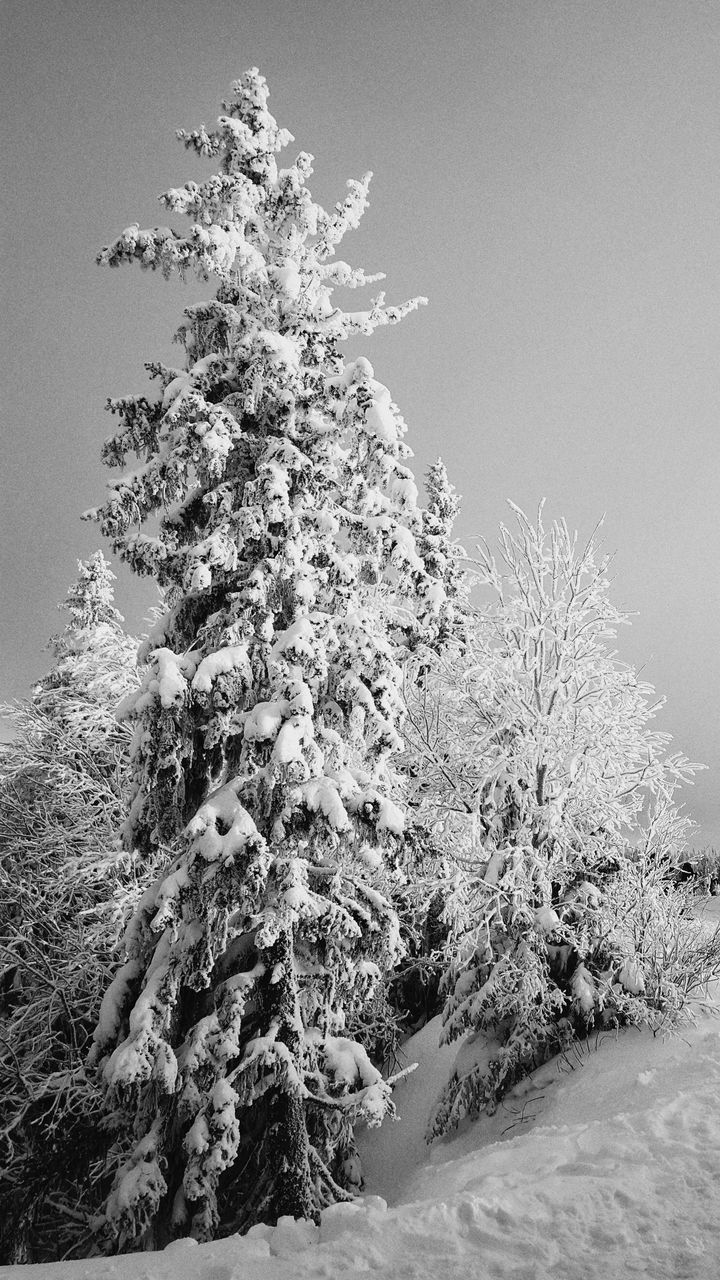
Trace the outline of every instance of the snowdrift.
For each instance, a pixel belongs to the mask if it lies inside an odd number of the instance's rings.
[[[0,1269],[8,1280],[331,1280],[375,1276],[388,1280],[470,1280],[488,1277],[507,1280],[618,1280],[637,1275],[659,1280],[716,1280],[720,1267],[720,1013],[716,997],[685,1035],[664,1040],[635,1030],[593,1038],[574,1054],[547,1064],[516,1089],[494,1116],[484,1118],[428,1149],[423,1134],[430,1107],[454,1060],[456,1048],[437,1048],[438,1021],[423,1029],[406,1047],[419,1068],[398,1085],[395,1098],[402,1119],[361,1136],[367,1192],[354,1203],[325,1210],[320,1225],[282,1220],[275,1228],[256,1227],[247,1235],[202,1246],[182,1239],[161,1252]],[[720,919],[720,898],[708,905],[708,915]]]

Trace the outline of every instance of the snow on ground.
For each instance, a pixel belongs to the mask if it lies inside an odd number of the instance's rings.
[[[395,1091],[402,1120],[362,1136],[367,1193],[354,1203],[326,1210],[320,1226],[283,1221],[275,1228],[256,1227],[249,1235],[202,1246],[180,1240],[163,1252],[49,1265],[0,1268],[7,1280],[351,1280],[372,1275],[385,1280],[611,1280],[642,1275],[655,1280],[715,1280],[720,1272],[720,1018],[717,1003],[683,1036],[664,1040],[634,1031],[597,1037],[569,1058],[548,1063],[513,1093],[503,1108],[428,1149],[422,1136],[429,1109],[454,1060],[454,1048],[437,1049],[437,1021],[421,1031],[407,1047],[419,1066]],[[709,915],[720,920],[720,898],[709,904]]]

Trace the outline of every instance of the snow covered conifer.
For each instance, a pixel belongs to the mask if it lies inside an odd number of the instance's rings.
[[[78,705],[103,707],[109,725],[115,726],[114,706],[128,692],[128,670],[135,667],[136,642],[122,631],[122,617],[115,607],[113,585],[116,577],[99,549],[86,561],[78,561],[78,578],[71,586],[64,602],[59,606],[71,615],[64,631],[51,639],[49,646],[55,660],[50,672],[39,681],[33,692],[33,705],[46,714],[69,716],[71,703],[76,702],[74,714],[78,715]]]
[[[399,1017],[400,1028],[416,1028],[419,1022],[434,1015],[442,963],[438,952],[447,931],[443,919],[443,894],[438,885],[447,879],[448,865],[443,840],[435,841],[423,804],[425,763],[412,744],[400,762],[408,778],[408,831],[405,845],[407,882],[396,895],[406,947],[404,959],[393,977],[389,992],[390,1002]],[[454,527],[461,501],[450,481],[443,460],[438,457],[425,474],[426,505],[422,512],[422,528],[416,544],[424,561],[437,583],[438,608],[429,643],[420,642],[412,657],[404,666],[404,697],[415,707],[422,698],[425,679],[449,642],[462,648],[468,613],[468,578],[464,568],[465,550],[454,537]]]
[[[139,572],[156,575],[170,606],[144,649],[145,683],[126,713],[135,726],[134,796],[124,835],[129,848],[167,851],[166,872],[145,895],[126,935],[127,958],[107,993],[96,1035],[95,1057],[106,1085],[116,1173],[105,1211],[105,1232],[129,1242],[147,1229],[156,1241],[172,1230],[201,1237],[285,1214],[308,1218],[358,1185],[352,1127],[358,1116],[377,1124],[391,1107],[388,1088],[351,1029],[399,954],[398,924],[387,893],[404,825],[391,759],[399,744],[401,647],[440,627],[447,593],[420,553],[423,528],[402,417],[366,358],[342,362],[340,340],[399,320],[423,300],[387,307],[381,292],[364,311],[342,311],[331,298],[335,286],[354,288],[378,280],[334,258],[336,247],[366,209],[369,176],[348,183],[348,195],[329,214],[314,203],[306,185],[313,159],[303,152],[285,169],[275,156],[291,139],[268,112],[266,82],[254,69],[237,82],[215,130],[179,134],[189,148],[219,163],[217,174],[161,196],[167,209],[190,217],[189,232],[131,226],[100,255],[111,266],[131,260],[166,273],[191,270],[218,283],[214,299],[188,308],[177,336],[186,351],[182,369],[148,366],[162,387],[156,400],[141,396],[110,402],[122,425],[105,447],[106,462],[120,467],[133,452],[138,465],[118,477],[97,517],[119,554]]]
[[[429,468],[425,478],[427,503],[422,512],[422,533],[418,543],[420,552],[429,571],[438,581],[438,625],[434,628],[433,641],[435,647],[457,627],[467,602],[467,578],[460,566],[465,554],[464,550],[453,537],[454,524],[460,508],[460,500],[449,478],[443,460],[439,458]]]

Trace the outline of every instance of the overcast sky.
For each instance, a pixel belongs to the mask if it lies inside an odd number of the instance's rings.
[[[720,409],[720,3],[703,0],[151,0],[0,0],[3,203],[3,364],[0,544],[2,582],[0,699],[23,697],[50,661],[42,646],[63,623],[54,606],[100,537],[78,514],[103,499],[100,444],[113,427],[103,408],[107,396],[146,390],[143,361],[180,357],[169,341],[185,305],[203,291],[130,268],[112,272],[94,265],[96,251],[130,222],[163,222],[157,194],[208,171],[174,139],[174,129],[214,123],[232,79],[256,64],[269,80],[273,114],[296,135],[290,159],[302,148],[316,155],[312,192],[325,205],[343,196],[345,179],[374,170],[371,207],[342,254],[355,265],[387,272],[388,301],[427,293],[431,306],[367,340],[364,349],[409,423],[419,475],[440,451],[465,502],[458,532],[470,547],[475,534],[492,537],[510,499],[532,512],[540,499],[585,534],[604,512],[606,548],[615,552],[615,602],[639,615],[619,639],[620,655],[637,665],[669,702],[658,721],[686,754],[711,766],[686,793],[686,805],[702,824],[697,843],[720,841],[719,413]],[[131,629],[139,629],[155,590],[121,572],[117,599]]]

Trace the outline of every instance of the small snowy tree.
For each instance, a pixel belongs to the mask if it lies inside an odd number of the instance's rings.
[[[434,837],[435,824],[426,822],[427,807],[423,802],[427,772],[422,755],[410,749],[399,764],[408,773],[410,809],[408,816],[405,855],[406,881],[395,894],[406,946],[405,954],[392,979],[388,996],[396,1015],[395,1034],[386,1046],[390,1057],[395,1058],[401,1033],[416,1029],[436,1013],[438,985],[443,968],[442,944],[448,931],[442,919],[443,896],[439,884],[448,877],[449,865],[441,846]],[[405,680],[412,683],[412,706],[417,707],[428,675],[438,657],[452,641],[454,654],[462,654],[468,611],[468,576],[465,569],[466,553],[454,536],[454,526],[461,503],[442,461],[439,457],[425,474],[426,505],[422,512],[422,528],[417,544],[423,559],[442,587],[444,606],[440,614],[441,624],[434,629],[431,649],[423,645],[405,665]]]
[[[31,701],[5,708],[16,734],[4,750],[0,778],[0,1208],[0,1252],[6,1262],[56,1257],[82,1230],[82,1210],[90,1206],[83,1183],[82,1155],[92,1146],[99,1105],[84,1077],[83,1066],[112,955],[116,954],[125,918],[137,895],[137,871],[116,847],[129,771],[129,730],[115,721],[113,706],[137,684],[134,641],[125,635],[112,601],[112,574],[100,551],[87,562],[78,562],[79,576],[63,606],[71,615],[65,630],[50,643],[54,666],[35,688]]]
[[[437,594],[437,613],[440,623],[433,628],[433,652],[441,651],[446,640],[452,635],[457,639],[462,633],[468,598],[468,582],[465,568],[466,556],[464,549],[454,537],[454,525],[459,512],[461,500],[449,478],[445,465],[439,457],[428,469],[425,479],[427,501],[422,513],[422,528],[418,543],[418,548],[428,569],[439,585],[432,588]]]
[[[499,1039],[489,1071],[477,1066],[450,1081],[433,1120],[432,1133],[443,1133],[463,1116],[493,1105],[513,1081],[584,1026],[640,1015],[628,996],[646,991],[637,974],[635,950],[604,899],[604,890],[657,804],[667,808],[676,785],[695,770],[682,755],[666,753],[670,737],[648,727],[661,702],[608,647],[626,617],[609,601],[609,561],[602,557],[595,534],[583,548],[562,521],[545,529],[540,511],[536,527],[516,508],[518,531],[500,527],[500,564],[484,545],[475,566],[476,586],[485,598],[468,621],[463,646],[422,662],[423,679],[407,679],[410,754],[417,762],[416,800],[451,860],[445,914],[451,925],[451,963],[446,977],[445,1038],[450,1041],[471,1031],[487,1030]]]
[[[94,1052],[106,1086],[116,1175],[105,1209],[105,1233],[130,1242],[147,1229],[156,1241],[172,1230],[201,1238],[279,1216],[316,1217],[323,1204],[349,1196],[358,1179],[352,1132],[357,1117],[377,1124],[391,1108],[390,1090],[352,1032],[399,953],[398,920],[388,898],[403,829],[402,798],[391,768],[402,714],[400,656],[418,637],[449,626],[448,594],[417,548],[423,529],[402,418],[366,358],[343,364],[339,341],[399,320],[423,300],[388,308],[381,293],[365,311],[344,312],[330,300],[334,286],[358,287],[378,279],[333,259],[337,245],[366,209],[369,176],[349,183],[347,197],[327,214],[309,196],[310,155],[278,170],[276,155],[291,139],[268,112],[266,83],[255,69],[237,82],[216,130],[179,134],[189,148],[220,163],[216,175],[160,197],[169,210],[190,216],[190,232],[129,227],[100,257],[111,266],[130,260],[163,272],[192,270],[219,283],[213,300],[188,308],[178,336],[186,356],[181,370],[150,365],[161,395],[111,402],[122,428],[104,449],[107,463],[120,466],[134,452],[139,465],[116,481],[97,517],[120,555],[140,573],[155,574],[171,605],[142,652],[146,679],[127,714],[135,727],[134,796],[124,835],[128,849],[167,852],[166,872],[144,896],[126,936],[127,959],[106,994]]]
[[[117,732],[112,707],[127,691],[127,671],[135,642],[121,631],[122,617],[114,606],[113,574],[101,551],[96,551],[87,562],[78,561],[78,579],[70,588],[64,602],[60,605],[70,616],[64,631],[51,639],[49,647],[55,659],[50,672],[40,680],[33,692],[33,705],[49,717],[73,721],[72,708],[96,705],[102,709],[113,732]]]

